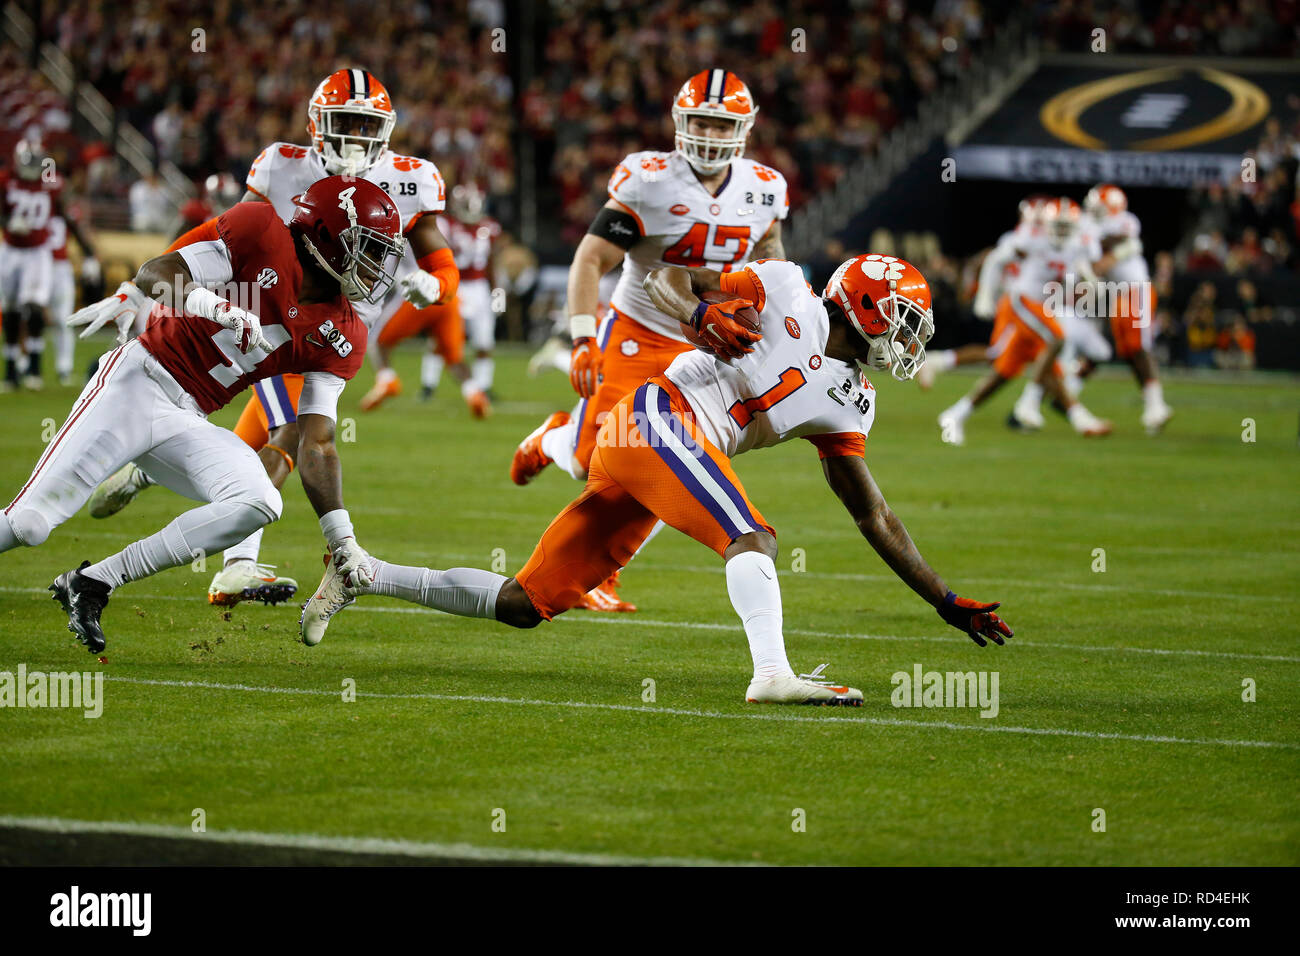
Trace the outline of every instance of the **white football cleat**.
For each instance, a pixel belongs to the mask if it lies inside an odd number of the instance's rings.
[[[941,430],[941,439],[944,443],[959,446],[964,444],[964,419],[950,409],[940,414],[938,418],[938,423]]]
[[[863,696],[860,690],[843,685],[837,685],[822,678],[822,672],[827,665],[823,663],[810,674],[798,676],[788,675],[752,679],[746,693],[746,701],[753,703],[800,704],[830,706],[862,706]]]
[[[99,485],[92,494],[89,500],[89,513],[92,518],[102,519],[115,514],[131,503],[140,492],[154,483],[134,462],[125,465]]]
[[[1017,401],[1013,407],[1012,414],[1016,421],[1026,430],[1038,430],[1044,427],[1045,421],[1040,408],[1022,399]]]
[[[313,646],[321,643],[333,615],[354,602],[359,591],[348,586],[345,577],[335,567],[328,553],[324,558],[326,570],[318,589],[304,605],[300,619],[300,635],[304,645]]]
[[[224,566],[214,577],[209,587],[208,598],[210,604],[229,607],[246,600],[256,600],[273,605],[292,598],[299,587],[294,579],[275,575],[273,566],[261,565],[250,559],[241,559]]]
[[[1165,425],[1174,415],[1174,410],[1162,401],[1159,405],[1145,407],[1141,417],[1141,422],[1148,434],[1153,436],[1159,434]]]

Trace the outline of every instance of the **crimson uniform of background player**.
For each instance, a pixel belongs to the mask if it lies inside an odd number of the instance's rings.
[[[303,373],[306,379],[298,412],[313,419],[303,430],[303,448],[311,442],[323,464],[302,477],[330,538],[325,518],[351,525],[339,502],[326,514],[317,502],[337,499],[337,460],[333,448],[333,425],[339,393],[361,366],[366,344],[366,329],[342,291],[344,280],[306,257],[311,245],[303,236],[312,230],[317,245],[347,250],[338,238],[342,230],[328,219],[349,221],[331,205],[346,209],[352,223],[380,223],[389,253],[402,249],[396,207],[378,186],[334,176],[317,184],[303,196],[304,223],[288,227],[268,204],[240,203],[176,253],[198,289],[187,294],[185,311],[156,308],[144,335],[108,353],[26,483],[0,519],[0,552],[24,544],[35,547],[82,506],[99,482],[130,460],[142,465],[155,480],[181,495],[209,503],[180,515],[160,531],[77,575],[113,587],[214,553],[280,516],[281,498],[253,450],[230,431],[205,420],[256,381],[282,373]],[[83,311],[88,314],[105,305],[131,317],[148,299],[130,282],[117,295]],[[245,324],[221,325],[222,319],[242,308],[261,318],[260,344]],[[180,266],[165,256],[141,266],[141,282],[172,283],[156,270]],[[214,304],[209,319],[193,313],[203,300]],[[303,301],[305,263],[310,270],[311,301]],[[227,302],[212,294],[213,287],[227,294]]]

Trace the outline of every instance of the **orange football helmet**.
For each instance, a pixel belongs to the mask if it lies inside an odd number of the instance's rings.
[[[838,305],[853,326],[871,345],[866,363],[858,362],[863,368],[888,369],[897,380],[906,381],[915,375],[925,361],[925,345],[934,333],[931,293],[927,281],[916,267],[898,257],[876,254],[858,255],[842,263],[827,283],[823,296]]]
[[[1127,198],[1123,190],[1113,184],[1098,184],[1089,191],[1085,200],[1085,209],[1096,221],[1102,221],[1110,216],[1117,215],[1127,210]]]
[[[336,70],[319,84],[309,103],[307,128],[314,148],[320,155],[327,172],[333,175],[361,175],[376,163],[387,146],[397,117],[386,88],[369,72],[356,68]]]
[[[692,76],[677,93],[672,108],[672,115],[676,130],[675,147],[697,172],[706,175],[714,174],[727,167],[732,160],[743,155],[748,133],[758,112],[747,85],[733,73],[719,69],[709,69]],[[688,131],[691,117],[728,120],[734,123],[730,135],[718,136],[697,135]]]
[[[1067,197],[1051,198],[1043,205],[1042,218],[1049,242],[1058,248],[1064,246],[1077,232],[1081,226],[1082,214],[1078,203]]]

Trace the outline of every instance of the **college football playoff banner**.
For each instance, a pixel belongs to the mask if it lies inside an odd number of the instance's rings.
[[[958,176],[981,179],[1078,182],[1112,181],[1124,185],[1180,187],[1241,178],[1245,154],[1257,144],[1265,121],[1271,115],[1287,115],[1295,108],[1287,102],[1300,92],[1300,73],[1286,67],[1244,70],[1210,60],[1152,60],[1144,65],[1084,65],[1072,60],[1042,64],[954,153]]]

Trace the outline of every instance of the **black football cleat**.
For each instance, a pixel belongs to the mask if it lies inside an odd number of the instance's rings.
[[[77,569],[60,574],[48,588],[68,616],[68,630],[75,634],[79,642],[84,643],[91,654],[99,654],[105,649],[106,639],[100,624],[100,617],[109,600],[111,590],[108,585],[84,575],[80,572],[91,564],[85,560]]]

